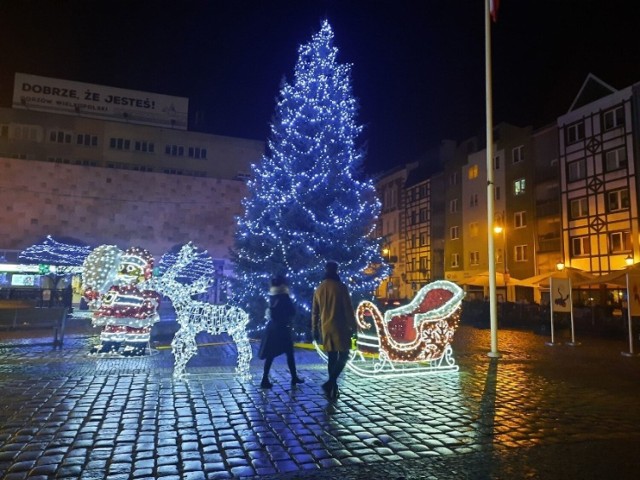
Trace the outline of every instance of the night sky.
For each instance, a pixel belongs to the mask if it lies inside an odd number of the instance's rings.
[[[189,98],[191,129],[265,141],[282,77],[291,80],[299,46],[319,30],[321,20],[327,18],[334,29],[339,62],[352,63],[353,90],[361,105],[358,121],[366,126],[360,141],[368,150],[365,168],[370,174],[412,161],[445,138],[459,140],[484,131],[484,8],[482,0],[254,0],[197,1],[129,0],[0,0],[0,106],[10,107],[14,72],[26,73]],[[589,72],[618,89],[640,81],[640,20],[634,1],[597,0],[501,0],[498,22],[493,26],[495,123],[506,121],[521,126],[542,126],[567,110]],[[194,126],[196,111],[204,121]]]

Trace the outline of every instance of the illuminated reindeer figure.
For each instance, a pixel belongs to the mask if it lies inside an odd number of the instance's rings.
[[[205,331],[212,335],[217,335],[225,332],[229,334],[236,345],[238,357],[236,373],[246,379],[249,375],[249,366],[252,356],[252,351],[246,331],[246,327],[249,321],[248,313],[237,307],[229,305],[216,305],[192,299],[191,296],[206,291],[211,281],[211,277],[204,275],[186,286],[175,279],[183,269],[194,260],[197,248],[190,243],[183,246],[178,254],[176,262],[171,266],[160,276],[155,276],[145,283],[145,288],[152,289],[170,299],[174,308],[180,328],[175,335],[171,345],[175,360],[173,378],[180,379],[184,377],[186,365],[190,358],[197,353],[196,334]]]

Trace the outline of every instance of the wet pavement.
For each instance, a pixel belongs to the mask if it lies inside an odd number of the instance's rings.
[[[398,379],[365,379],[346,371],[341,381],[341,396],[336,402],[327,401],[319,386],[326,378],[326,365],[313,350],[296,349],[299,373],[307,382],[292,389],[284,357],[276,359],[272,372],[273,390],[260,390],[262,362],[255,357],[251,365],[252,379],[243,382],[234,376],[235,349],[221,337],[201,337],[202,346],[187,367],[186,381],[172,380],[173,358],[170,350],[159,345],[150,356],[139,358],[104,358],[88,355],[90,345],[98,340],[93,330],[71,323],[61,350],[45,344],[46,337],[23,339],[0,331],[0,478],[7,479],[217,479],[221,478],[308,479],[507,479],[640,478],[640,358],[620,355],[630,347],[625,339],[583,338],[581,346],[545,346],[546,337],[523,331],[499,331],[500,359],[489,359],[490,331],[463,326],[457,331],[453,346],[459,372]],[[567,341],[566,332],[560,332],[555,340]]]

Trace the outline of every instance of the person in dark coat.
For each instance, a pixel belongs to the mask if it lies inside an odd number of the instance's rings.
[[[312,307],[312,315],[311,322],[314,339],[318,344],[322,338],[323,349],[327,354],[329,379],[321,386],[329,398],[336,399],[339,395],[337,381],[348,360],[352,336],[357,330],[355,314],[348,288],[340,279],[338,272],[338,264],[333,261],[328,261],[325,267],[325,275],[324,279],[314,292]]]
[[[293,342],[291,328],[291,321],[295,314],[295,307],[289,295],[289,291],[284,276],[278,276],[272,279],[269,295],[269,306],[268,310],[270,317],[259,351],[259,358],[265,360],[263,376],[260,387],[267,389],[273,386],[269,379],[269,373],[274,358],[282,354],[286,354],[287,362],[291,375],[291,386],[305,382],[303,379],[297,376],[293,347]]]

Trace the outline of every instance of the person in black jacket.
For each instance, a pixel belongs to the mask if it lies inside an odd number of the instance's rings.
[[[297,376],[293,347],[293,342],[291,328],[291,321],[295,314],[295,308],[289,294],[286,279],[282,276],[277,276],[271,280],[271,286],[269,294],[269,306],[268,310],[270,317],[259,351],[259,358],[265,360],[263,377],[261,383],[261,388],[269,389],[273,386],[269,379],[269,373],[274,358],[284,353],[287,357],[287,362],[291,375],[291,386],[305,382],[303,379]]]

